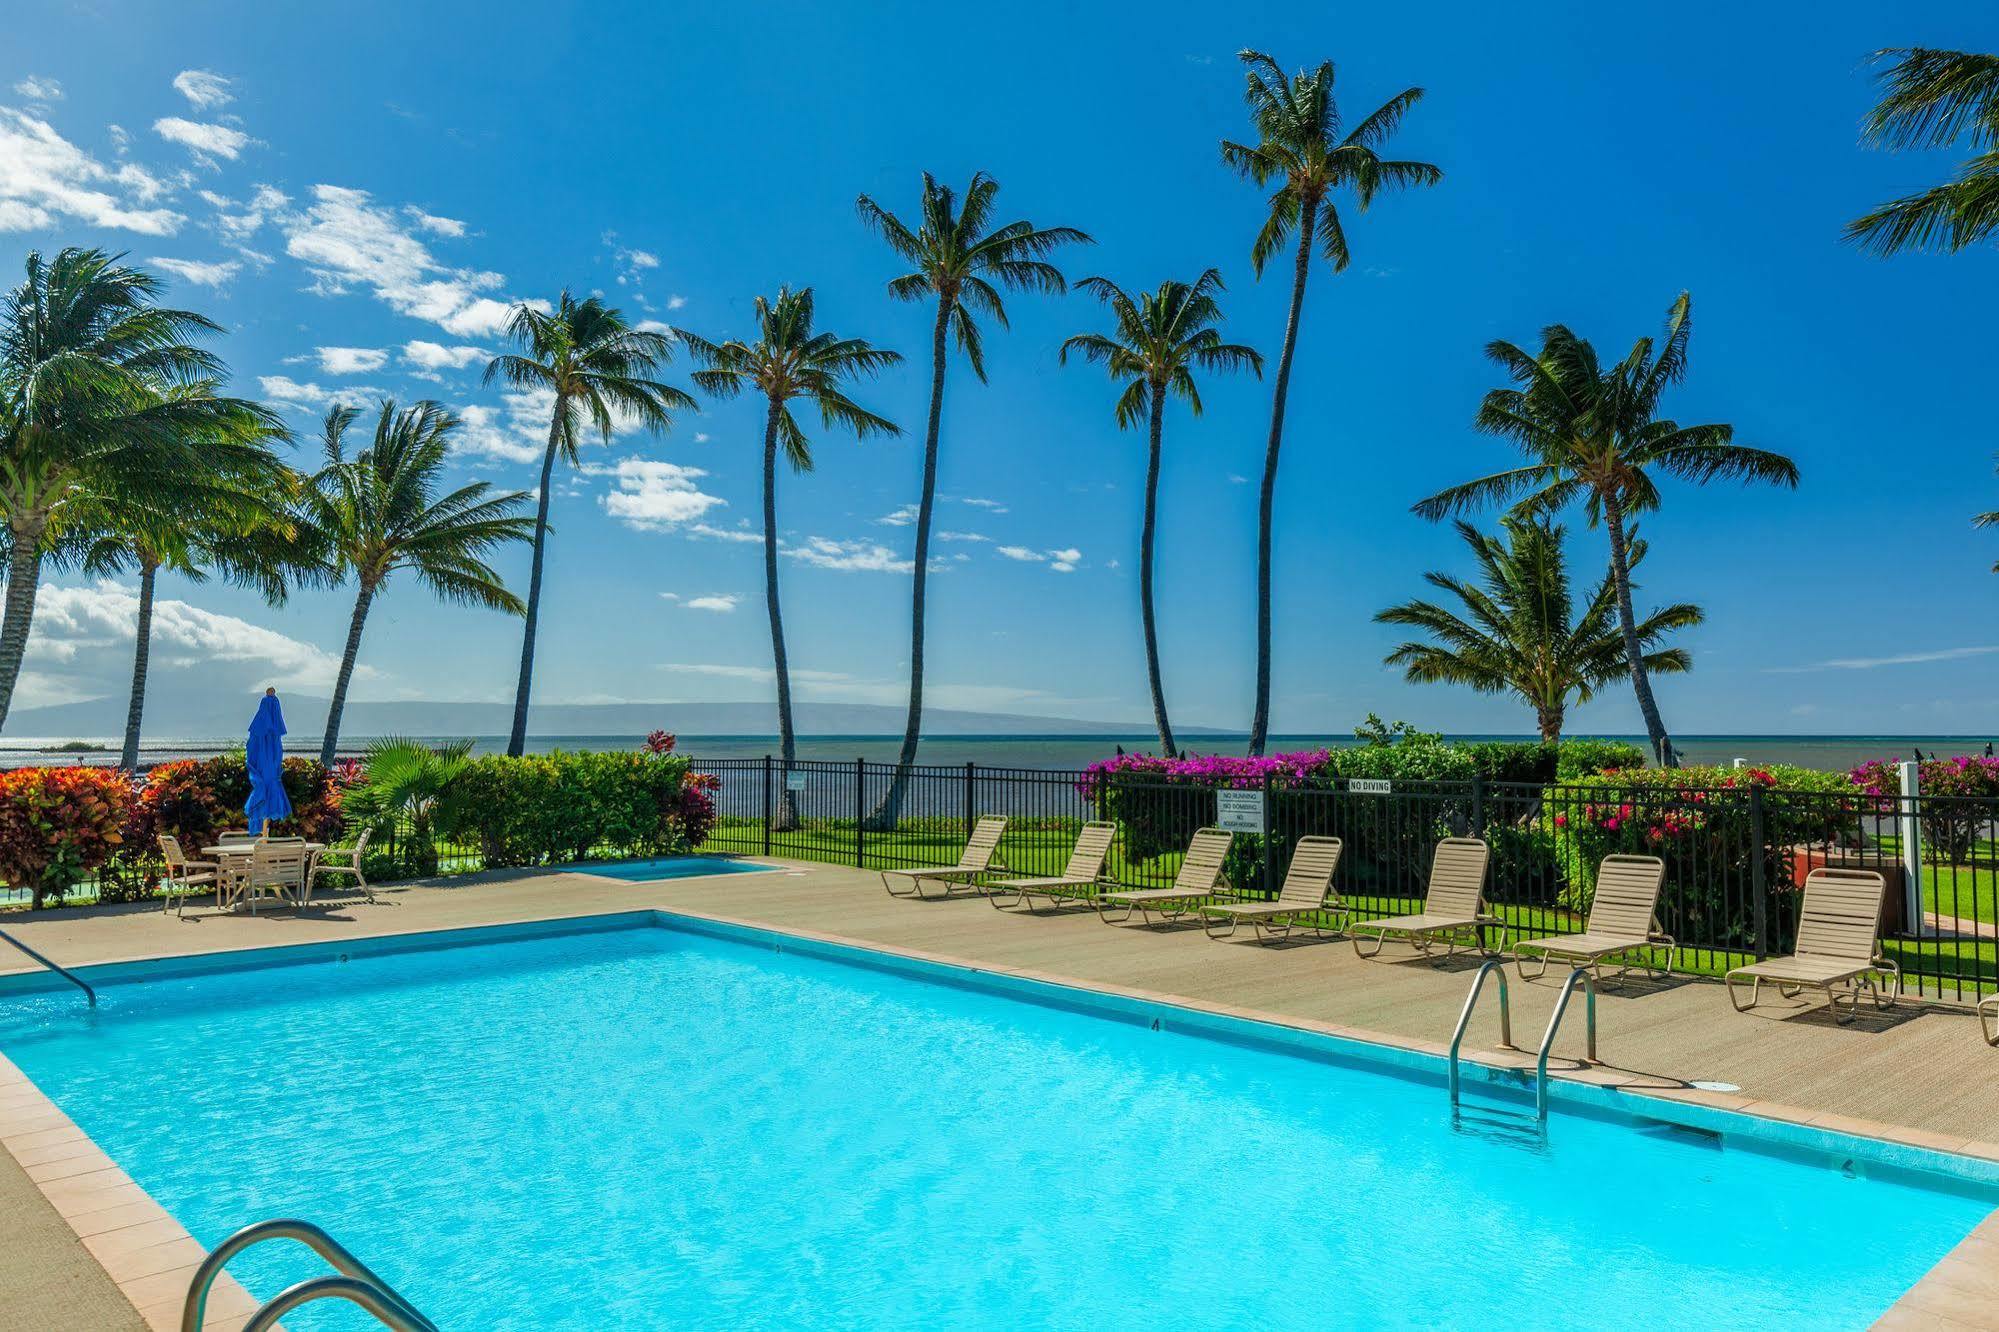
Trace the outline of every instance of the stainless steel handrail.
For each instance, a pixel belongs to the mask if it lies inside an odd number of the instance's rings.
[[[290,1239],[305,1244],[342,1275],[337,1278],[320,1278],[291,1287],[259,1310],[248,1325],[266,1329],[279,1313],[303,1303],[322,1298],[344,1298],[361,1305],[396,1332],[438,1332],[435,1326],[390,1285],[319,1226],[301,1219],[279,1218],[247,1225],[223,1241],[201,1263],[191,1281],[183,1309],[181,1332],[200,1332],[211,1287],[229,1261],[249,1247],[269,1239]],[[257,1322],[266,1311],[274,1310],[269,1321]],[[371,1301],[355,1298],[364,1289]],[[292,1301],[281,1309],[275,1307],[290,1297]],[[384,1317],[384,1309],[399,1321]]]
[[[97,995],[94,989],[82,979],[5,931],[0,931],[0,938],[42,966],[74,984],[86,994],[91,1007],[97,1006]]]
[[[1597,1063],[1596,987],[1590,968],[1576,966],[1565,981],[1539,1047],[1536,1080],[1536,1101],[1537,1117],[1545,1122],[1548,1112],[1548,1065],[1551,1049],[1571,997],[1579,981],[1584,984],[1586,996],[1586,1063]]]
[[[1501,1034],[1500,1048],[1515,1049],[1511,1038],[1509,997],[1503,962],[1494,959],[1481,965],[1471,986],[1455,1028],[1449,1051],[1448,1069],[1449,1101],[1454,1109],[1459,1103],[1460,1076],[1459,1071],[1460,1048],[1487,976],[1496,975],[1499,988]]]
[[[297,1307],[321,1299],[342,1299],[360,1307],[394,1332],[435,1332],[428,1321],[412,1321],[413,1310],[399,1300],[392,1302],[384,1299],[385,1289],[356,1278],[336,1275],[310,1279],[291,1286],[258,1309],[243,1325],[243,1332],[268,1332],[277,1326],[277,1320]]]

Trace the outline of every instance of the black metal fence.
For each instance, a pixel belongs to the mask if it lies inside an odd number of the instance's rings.
[[[1706,789],[1597,783],[1547,785],[1472,781],[1375,783],[1341,779],[1321,787],[1264,786],[1261,832],[1242,832],[1227,868],[1233,892],[1248,897],[1275,892],[1298,837],[1336,835],[1345,842],[1337,886],[1355,913],[1385,915],[1420,910],[1433,844],[1444,835],[1479,835],[1494,848],[1488,897],[1514,940],[1585,929],[1598,862],[1611,853],[1657,854],[1667,864],[1659,925],[1678,942],[1681,968],[1711,973],[1793,947],[1801,887],[1813,867],[1876,869],[1887,881],[1882,921],[1883,953],[1900,965],[1910,990],[1964,1000],[1999,985],[1999,801],[1986,798],[1782,790],[1751,783]],[[895,766],[865,761],[696,760],[696,770],[715,774],[718,823],[705,848],[826,861],[876,869],[951,863],[979,814],[1009,816],[999,856],[1011,870],[1032,874],[1058,871],[1083,820],[1107,817],[1120,825],[1109,871],[1127,885],[1170,883],[1191,832],[1219,819],[1215,789],[1172,780],[1112,778],[1093,784],[1084,773],[1035,769],[915,766],[898,775]]]

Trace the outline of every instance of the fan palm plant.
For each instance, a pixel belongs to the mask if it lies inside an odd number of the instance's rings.
[[[222,364],[192,339],[221,330],[211,319],[157,304],[158,279],[99,249],[64,248],[51,261],[34,251],[26,257],[24,279],[0,304],[0,516],[6,527],[7,585],[0,623],[0,728],[4,725],[30,633],[43,559],[56,547],[86,534],[63,530],[80,500],[171,496],[227,466],[229,442],[246,421],[275,429],[275,418],[255,404],[215,393]]]
[[[892,825],[902,800],[908,766],[914,762],[921,726],[926,579],[949,339],[954,338],[976,378],[985,382],[982,336],[976,317],[988,317],[1004,328],[1008,323],[1000,291],[1066,292],[1066,280],[1048,257],[1066,243],[1092,243],[1089,235],[1069,227],[1040,228],[1025,219],[992,226],[992,211],[1000,185],[984,173],[975,173],[961,200],[955,191],[925,172],[917,222],[914,228],[864,194],[856,200],[861,219],[912,269],[887,283],[891,296],[904,301],[934,300],[930,397],[914,554],[909,707],[895,777],[870,822]]]
[[[810,286],[795,292],[786,287],[771,302],[760,296],[754,300],[758,337],[754,344],[736,340],[715,343],[682,329],[674,332],[704,368],[691,375],[695,386],[718,398],[733,398],[747,389],[764,395],[765,409],[762,467],[766,596],[773,651],[782,761],[788,773],[795,760],[795,741],[787,655],[779,597],[776,504],[777,459],[780,448],[794,473],[813,470],[811,443],[788,406],[796,399],[816,407],[824,426],[844,428],[861,440],[873,434],[900,434],[899,426],[851,401],[844,386],[857,376],[870,376],[902,360],[898,353],[814,329],[814,293]],[[796,827],[795,797],[787,788],[779,820],[784,828]]]
[[[1661,340],[1640,337],[1624,360],[1604,367],[1591,344],[1561,324],[1544,328],[1538,355],[1502,339],[1488,344],[1487,353],[1520,386],[1489,391],[1474,421],[1479,430],[1508,440],[1527,458],[1524,465],[1443,490],[1413,506],[1417,514],[1434,520],[1494,502],[1514,501],[1518,514],[1551,514],[1577,498],[1585,501],[1590,522],[1606,527],[1619,622],[1632,684],[1657,762],[1672,765],[1674,752],[1650,685],[1643,644],[1631,604],[1629,525],[1637,515],[1659,505],[1658,474],[1699,484],[1728,479],[1796,487],[1796,464],[1781,454],[1734,443],[1731,425],[1683,425],[1656,415],[1664,391],[1684,378],[1691,330],[1690,296],[1683,292],[1670,308]]]
[[[324,424],[325,463],[303,489],[300,517],[339,582],[352,575],[358,591],[333,692],[321,752],[322,763],[333,762],[346,698],[370,607],[393,575],[406,569],[435,595],[447,601],[522,615],[525,607],[484,558],[503,545],[532,539],[534,520],[518,511],[528,497],[521,492],[495,493],[489,483],[475,482],[442,495],[438,492],[451,441],[459,427],[458,418],[435,402],[421,401],[406,409],[382,402],[369,445],[349,458],[344,438],[359,410],[345,405],[329,411]]]
[[[1515,693],[1533,707],[1542,741],[1559,741],[1568,706],[1589,702],[1603,685],[1630,677],[1617,617],[1617,588],[1608,571],[1577,615],[1565,555],[1565,530],[1545,518],[1502,518],[1503,537],[1483,533],[1461,519],[1454,525],[1479,565],[1476,584],[1442,572],[1426,572],[1425,581],[1456,599],[1462,611],[1428,600],[1411,601],[1376,614],[1375,621],[1423,631],[1433,642],[1404,642],[1386,657],[1386,664],[1402,667],[1410,682],[1459,684],[1486,693]],[[1674,604],[1654,612],[1636,625],[1646,669],[1655,674],[1691,670],[1691,658],[1684,649],[1660,646],[1669,634],[1702,623],[1703,612],[1691,604]],[[1633,535],[1629,547],[1632,568],[1641,562],[1646,546]]]
[[[1881,76],[1886,91],[1862,125],[1866,143],[1892,150],[1942,148],[1964,139],[1973,152],[1950,181],[1886,203],[1847,225],[1846,238],[1882,256],[1908,249],[1938,248],[1954,252],[1999,235],[1999,55],[1921,48],[1881,50],[1874,59],[1889,66]]]
[[[469,764],[473,741],[459,740],[437,747],[406,737],[386,736],[369,743],[361,764],[362,780],[344,793],[340,806],[349,824],[371,828],[379,835],[393,838],[397,872],[422,878],[435,873],[439,862],[434,831],[441,817],[448,817],[453,783]]]
[[[1338,272],[1349,266],[1350,252],[1335,196],[1348,189],[1361,212],[1384,190],[1437,184],[1441,169],[1426,162],[1385,159],[1379,154],[1411,108],[1423,97],[1423,88],[1406,88],[1345,132],[1334,94],[1335,72],[1331,62],[1288,76],[1268,54],[1246,50],[1238,54],[1246,69],[1246,97],[1257,139],[1253,144],[1224,140],[1220,148],[1224,163],[1260,187],[1279,182],[1269,199],[1267,217],[1251,248],[1252,266],[1258,277],[1296,232],[1291,291],[1285,331],[1273,384],[1271,418],[1260,492],[1257,591],[1257,667],[1249,753],[1260,756],[1268,736],[1271,646],[1271,556],[1275,486],[1291,372],[1314,249]]]
[[[673,411],[694,407],[694,400],[684,392],[650,377],[670,359],[671,341],[663,332],[634,328],[619,311],[594,297],[579,301],[565,290],[551,312],[523,304],[515,308],[506,332],[519,351],[496,356],[488,364],[483,381],[502,380],[517,391],[551,395],[551,421],[540,473],[520,668],[508,753],[518,757],[524,750],[538,624],[553,466],[558,454],[571,466],[580,465],[581,434],[592,427],[607,445],[620,422],[630,422],[657,433],[670,428]]]
[[[1165,400],[1169,394],[1183,399],[1196,417],[1203,412],[1194,371],[1227,372],[1249,369],[1261,377],[1262,356],[1248,346],[1223,342],[1215,325],[1223,319],[1214,294],[1224,288],[1218,271],[1210,267],[1192,283],[1166,281],[1154,292],[1131,296],[1105,277],[1088,277],[1078,284],[1109,305],[1115,325],[1113,334],[1079,334],[1064,341],[1059,357],[1065,363],[1072,352],[1105,368],[1112,379],[1125,385],[1114,408],[1118,427],[1130,430],[1144,421],[1148,431],[1148,456],[1140,550],[1140,600],[1148,679],[1162,752],[1169,758],[1177,754],[1161,681],[1153,592],[1157,490],[1160,472]]]

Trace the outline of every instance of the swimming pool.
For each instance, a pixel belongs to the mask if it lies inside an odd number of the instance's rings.
[[[69,992],[0,997],[0,1047],[203,1243],[266,1215],[298,1214],[327,1226],[444,1328],[719,1326],[1303,1326],[1521,1325],[1865,1326],[1999,1202],[1995,1187],[1881,1165],[1950,1166],[1952,1159],[1799,1128],[1789,1148],[1766,1147],[1743,1118],[1706,1112],[1724,1135],[1632,1121],[1565,1085],[1545,1140],[1475,1090],[1476,1111],[1454,1128],[1434,1061],[1381,1062],[1370,1047],[744,930],[637,912],[587,920],[87,972],[104,996],[94,1017]],[[261,1297],[317,1269],[304,1254],[256,1253],[231,1267]],[[364,1325],[310,1310],[286,1318],[296,1328]]]
[[[713,875],[768,872],[778,868],[766,864],[707,856],[680,856],[621,862],[583,862],[564,867],[569,872],[628,881],[645,882]]]

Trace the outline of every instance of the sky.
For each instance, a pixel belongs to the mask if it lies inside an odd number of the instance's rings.
[[[959,186],[978,170],[1001,182],[998,215],[1089,232],[1059,265],[1136,288],[1220,268],[1229,337],[1277,354],[1289,265],[1257,281],[1248,259],[1263,200],[1219,163],[1218,141],[1248,134],[1237,50],[1267,49],[1288,69],[1332,58],[1349,120],[1411,84],[1427,89],[1393,146],[1444,168],[1443,183],[1346,212],[1352,267],[1310,278],[1276,502],[1274,730],[1343,733],[1370,711],[1444,731],[1525,732],[1533,719],[1518,700],[1406,683],[1381,660],[1402,636],[1370,616],[1423,591],[1423,571],[1469,569],[1457,536],[1408,512],[1434,489],[1509,465],[1509,449],[1470,428],[1479,396],[1503,381],[1481,348],[1562,321],[1616,356],[1692,292],[1691,372],[1665,408],[1797,460],[1799,491],[1666,485],[1638,600],[1701,603],[1692,674],[1656,682],[1667,723],[1679,732],[1979,732],[1999,727],[1999,535],[1969,522],[1999,499],[1990,403],[1999,253],[1872,258],[1841,242],[1842,224],[1876,203],[1945,177],[1960,154],[1868,151],[1857,128],[1874,95],[1868,53],[1887,46],[1999,49],[1999,17],[1982,3],[1690,5],[1660,12],[1597,4],[1368,6],[1210,5],[1027,4],[1007,11],[1020,33],[995,33],[977,6],[153,3],[21,3],[0,46],[0,275],[12,284],[28,251],[99,244],[171,278],[168,299],[216,317],[236,390],[282,409],[307,467],[329,403],[434,397],[465,416],[453,478],[531,489],[546,417],[480,380],[510,302],[598,292],[633,319],[748,337],[754,296],[812,285],[822,327],[902,351],[910,361],[854,393],[906,433],[862,443],[812,427],[816,471],[779,478],[783,597],[799,698],[896,704],[906,696],[910,573],[932,311],[887,297],[899,263],[856,217],[859,193],[909,217],[925,170]],[[1135,587],[1144,439],[1114,425],[1115,390],[1099,369],[1057,363],[1062,338],[1107,324],[1099,304],[1075,294],[1008,296],[1011,329],[986,328],[987,384],[954,358],[944,401],[926,675],[932,705],[1142,723],[1148,715]],[[555,483],[535,696],[549,702],[765,698],[771,685],[759,534],[760,403],[738,400],[682,415],[664,436],[624,430]],[[1160,508],[1158,607],[1168,701],[1181,724],[1243,727],[1252,705],[1256,505],[1270,387],[1248,376],[1204,382],[1205,415],[1168,411]],[[277,609],[233,588],[162,578],[157,678],[325,693],[347,628],[352,589],[306,592]],[[376,601],[355,698],[511,699],[520,621],[439,604],[405,578]],[[134,586],[65,576],[44,592],[17,707],[123,693],[129,683]],[[1573,713],[1573,730],[1641,730],[1626,689]],[[1604,533],[1569,516],[1577,571],[1602,568]],[[526,549],[498,562],[523,587]]]

